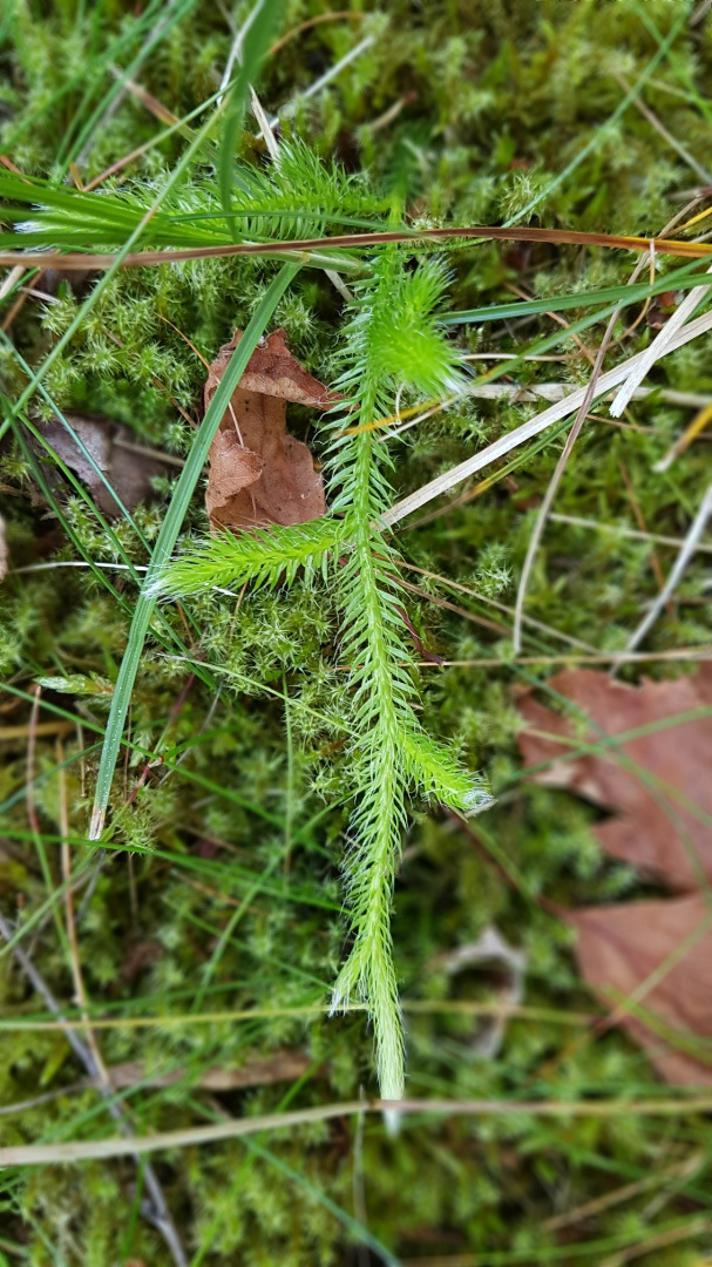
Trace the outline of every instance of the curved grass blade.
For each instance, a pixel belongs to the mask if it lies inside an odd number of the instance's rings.
[[[443,325],[461,325],[525,317],[542,313],[581,309],[595,305],[613,303],[632,304],[674,289],[684,290],[694,288],[704,276],[696,260],[694,262],[656,278],[654,282],[643,282],[630,285],[623,284],[596,289],[541,297],[529,300],[486,305],[478,308],[454,311],[444,314],[441,319]]]
[[[157,598],[151,596],[151,587],[173,550],[190,501],[221,418],[251,356],[281,297],[297,272],[297,265],[285,264],[273,280],[252,317],[229,363],[197,433],[176,487],[153,551],[142,590],[137,600],[126,649],[117,680],[108,719],[96,787],[88,839],[97,840],[103,831],[111,787],[125,721],[143,646]]]
[[[239,68],[231,90],[224,123],[218,165],[218,176],[222,205],[228,221],[228,229],[231,233],[234,225],[230,220],[233,177],[233,163],[237,140],[242,124],[250,85],[256,80],[260,67],[269,47],[282,7],[278,0],[259,0],[248,20],[247,29],[243,28],[244,37]]]

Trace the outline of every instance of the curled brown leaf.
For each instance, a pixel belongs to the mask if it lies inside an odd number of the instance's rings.
[[[206,508],[213,528],[243,529],[271,523],[287,525],[305,522],[324,514],[326,507],[322,480],[307,446],[286,431],[286,406],[288,401],[324,410],[337,399],[295,359],[287,347],[283,330],[276,330],[257,347],[223,417],[210,450],[210,464],[206,494]],[[209,405],[242,333],[237,330],[230,342],[221,348],[209,371],[205,387],[205,407]]]

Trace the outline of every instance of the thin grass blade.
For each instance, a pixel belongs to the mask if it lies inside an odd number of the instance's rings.
[[[228,220],[228,230],[232,232],[234,223],[230,220],[233,177],[233,164],[237,140],[243,121],[250,85],[256,81],[262,63],[276,29],[282,6],[275,0],[258,0],[244,35],[240,65],[231,90],[224,123],[218,165],[218,178],[223,209]]]
[[[97,781],[89,838],[96,841],[102,835],[110,791],[127,713],[143,646],[157,599],[151,595],[151,587],[173,550],[190,501],[220,421],[251,356],[281,297],[297,272],[296,265],[286,264],[276,275],[251,319],[230,361],[198,431],[176,487],[150,561],[143,588],[137,600],[126,649],[116,683],[107,725]]]

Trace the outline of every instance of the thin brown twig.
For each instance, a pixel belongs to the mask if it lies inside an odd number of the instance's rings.
[[[400,586],[411,593],[442,609],[450,611],[469,621],[500,635],[506,634],[506,627],[500,623],[481,616],[447,600],[440,598],[413,584],[400,577],[398,581]]]
[[[211,246],[170,249],[152,249],[128,253],[121,259],[120,268],[154,266],[187,260],[306,252],[342,248],[360,249],[367,246],[449,239],[513,241],[527,241],[558,245],[599,246],[645,253],[652,249],[657,253],[692,259],[712,256],[712,243],[596,233],[573,230],[538,228],[527,226],[452,226],[444,228],[366,232],[305,239],[216,244]],[[109,270],[117,261],[117,253],[2,251],[0,255],[0,266],[9,267],[19,264],[61,268],[65,270]]]
[[[705,1233],[710,1225],[707,1215],[700,1215],[674,1227],[668,1227],[644,1239],[637,1235],[635,1241],[613,1256],[602,1260],[597,1260],[597,1267],[620,1267],[655,1248],[662,1248]],[[489,1260],[480,1254],[460,1253],[456,1254],[400,1259],[400,1267],[487,1267]],[[706,1259],[697,1261],[697,1267],[712,1267],[710,1261]]]
[[[712,662],[712,646],[683,648],[648,653],[630,652],[591,654],[564,653],[544,655],[527,655],[509,659],[499,658],[495,656],[465,659],[424,660],[417,662],[417,668],[446,668],[451,667],[474,668],[495,667],[514,670],[519,666],[580,665],[622,665],[655,662]]]
[[[73,722],[68,721],[51,721],[32,725],[32,731],[35,736],[45,736],[66,733],[72,729]],[[18,724],[16,725],[0,726],[0,740],[7,741],[28,737],[30,730],[30,724]]]
[[[366,124],[365,128],[372,134],[382,131],[398,118],[402,111],[417,100],[418,96],[417,91],[411,90],[403,95],[374,120]]]
[[[330,1013],[330,1003],[312,1003],[303,1005],[247,1008],[205,1012],[169,1013],[157,1015],[118,1015],[110,1017],[91,1017],[91,1024],[97,1030],[164,1028],[179,1028],[206,1025],[248,1023],[263,1020],[328,1017]],[[445,1000],[416,1000],[404,999],[403,1010],[408,1013],[431,1014],[458,1012],[468,1015],[499,1016],[504,1006],[501,1001]],[[0,1031],[51,1033],[68,1030],[80,1030],[85,1022],[79,1019],[63,1016],[61,1020],[48,1021],[22,1017],[9,1018],[5,1015],[0,1022]],[[532,1019],[542,1019],[569,1027],[576,1027],[596,1021],[601,1014],[568,1010],[561,1011],[533,1006],[519,1005],[516,1015]],[[229,905],[239,904],[236,900],[194,881],[189,881],[192,887]],[[364,1003],[352,1003],[343,1009],[344,1015],[363,1014],[368,1010]]]
[[[112,176],[117,174],[132,162],[141,157],[155,145],[155,137],[137,147],[110,165],[90,181],[85,184],[84,189],[85,193],[91,192]]]
[[[571,337],[576,346],[592,366],[595,359],[594,354],[582,338],[574,332]],[[571,330],[571,323],[559,313],[548,309],[542,314],[558,325],[563,329]],[[525,302],[531,301],[533,297],[527,290],[517,285],[510,284],[506,288]]]
[[[511,615],[513,610],[511,606],[500,601],[482,595],[475,589],[451,578],[416,565],[406,561],[402,561],[401,566],[408,571],[413,572],[457,592],[467,595],[492,608],[507,615]],[[553,638],[558,639],[585,652],[594,653],[597,649],[590,644],[565,634],[553,627],[532,617],[525,617],[525,621],[533,627]]]
[[[366,16],[363,12],[348,10],[339,10],[319,14],[306,20],[289,30],[272,45],[269,50],[269,55],[273,56],[295,38],[316,26],[327,22],[342,21],[361,22]]]
[[[660,1230],[645,1238],[637,1241],[604,1261],[600,1267],[622,1267],[626,1264],[656,1249],[661,1249],[709,1232],[709,1217],[705,1214],[688,1220],[681,1225]]]
[[[109,69],[114,78],[122,82],[124,90],[147,109],[152,116],[162,123],[172,126],[180,123],[179,118],[159,100],[145,89],[141,84],[128,78],[124,77],[124,71],[111,63]]]
[[[588,1219],[602,1211],[625,1202],[651,1188],[659,1185],[671,1178],[691,1178],[705,1162],[705,1154],[698,1152],[687,1158],[668,1167],[644,1176],[639,1180],[623,1185],[549,1219],[543,1225],[546,1230],[553,1231]]]
[[[645,653],[631,652],[587,654],[562,653],[558,654],[528,655],[506,658],[496,656],[450,659],[432,655],[427,659],[413,661],[414,666],[420,669],[471,668],[496,668],[515,671],[521,666],[588,665],[609,665],[616,669],[631,664],[657,662],[706,663],[712,660],[712,646],[674,649],[658,652]],[[335,672],[351,672],[354,666],[347,664],[338,664],[334,666]],[[402,661],[403,667],[407,667],[410,661]]]
[[[712,177],[687,149],[667,128],[654,112],[642,99],[640,95],[632,97],[632,104],[670,146],[687,164],[704,185],[712,183]],[[625,93],[630,94],[631,86],[623,74],[615,73],[615,78]]]

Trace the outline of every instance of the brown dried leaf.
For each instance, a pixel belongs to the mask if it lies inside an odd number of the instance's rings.
[[[203,1070],[194,1085],[214,1091],[227,1091],[294,1080],[304,1074],[312,1062],[305,1053],[297,1049],[284,1049],[266,1057],[254,1058],[235,1068],[214,1067]],[[111,1066],[108,1070],[112,1086],[116,1089],[134,1086],[138,1083],[153,1087],[165,1087],[181,1082],[184,1073],[179,1069],[166,1074],[148,1074],[142,1061],[131,1061]]]
[[[152,480],[159,475],[166,475],[169,463],[141,446],[133,432],[122,424],[105,419],[66,414],[66,418],[95,462],[127,509],[131,510],[139,503],[148,499],[152,494]],[[89,489],[98,507],[109,517],[117,517],[121,512],[116,500],[109,492],[90,462],[58,418],[41,426],[42,434],[62,460]]]
[[[321,383],[305,371],[288,350],[283,330],[276,330],[255,351],[225,413],[210,451],[210,464],[205,505],[213,528],[243,529],[270,523],[287,525],[305,522],[324,514],[326,507],[322,481],[307,446],[286,432],[286,403],[293,402],[324,410],[337,400]],[[209,371],[205,387],[205,407],[209,405],[234,350],[243,334],[237,330],[230,342],[221,348]]]
[[[695,891],[712,873],[712,834],[708,828],[712,807],[712,718],[683,719],[685,714],[712,706],[712,666],[704,665],[695,676],[631,687],[591,670],[567,670],[551,678],[551,687],[577,705],[587,720],[582,733],[570,719],[551,711],[528,694],[519,705],[528,728],[520,735],[520,748],[527,763],[551,762],[547,769],[532,774],[538,782],[574,791],[615,813],[595,829],[603,850],[665,880],[673,888]],[[706,897],[696,892],[687,897],[581,909],[566,916],[578,933],[577,957],[583,977],[613,1011],[613,1016],[645,1050],[659,1073],[671,1083],[712,1083],[712,1044],[706,1052],[703,1041],[712,1039],[712,922]],[[569,740],[592,742],[642,728],[648,732],[599,753],[564,759]],[[682,715],[680,722],[660,727],[661,722]]]
[[[663,879],[672,887],[682,891],[698,888],[702,873],[712,880],[712,833],[704,815],[712,816],[712,717],[706,717],[656,729],[654,723],[712,705],[712,665],[704,665],[696,675],[663,682],[644,681],[639,688],[623,684],[592,670],[565,670],[551,679],[550,686],[577,705],[590,720],[583,734],[570,719],[549,710],[528,693],[520,703],[520,711],[528,727],[519,736],[520,749],[527,765],[551,760],[550,767],[533,775],[537,782],[573,791],[616,813],[594,829],[603,850]],[[602,735],[611,736],[649,726],[651,732],[600,753],[564,760],[570,744],[557,741],[557,737],[582,743],[600,742]],[[621,752],[637,764],[634,770],[621,761]]]
[[[581,909],[567,917],[578,932],[577,958],[583,977],[646,1052],[660,1074],[673,1084],[712,1084],[712,935],[709,906],[702,894],[688,897]],[[660,977],[648,991],[643,983],[664,964]],[[637,1015],[625,1014],[625,1000],[630,998]],[[686,944],[690,947],[679,957]],[[695,1039],[704,1041],[695,1047]]]

